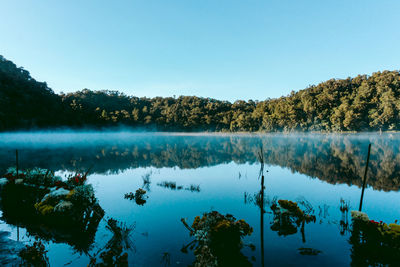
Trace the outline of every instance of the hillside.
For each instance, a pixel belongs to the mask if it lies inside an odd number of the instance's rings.
[[[29,72],[22,68],[18,68],[14,63],[5,59],[4,57],[0,56],[0,130],[8,130],[23,129],[40,128],[52,126],[59,126],[63,124],[64,111],[62,102],[60,96],[56,95],[45,83],[37,81],[30,76]]]
[[[0,57],[0,129],[5,130],[23,128],[65,126],[80,127],[84,126],[107,127],[120,125],[161,130],[176,131],[327,131],[349,131],[400,130],[400,71],[386,71],[344,79],[332,79],[280,98],[261,101],[245,101],[239,100],[232,103],[209,98],[202,98],[193,96],[142,98],[131,96],[115,91],[94,91],[87,89],[57,96],[45,83],[38,82],[31,78],[29,72]]]

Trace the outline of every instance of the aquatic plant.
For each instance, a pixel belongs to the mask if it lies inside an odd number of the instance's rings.
[[[82,184],[86,179],[68,184],[62,181],[50,171],[37,168],[29,170],[20,172],[24,174],[23,178],[13,179],[14,170],[10,169],[8,174],[5,178],[7,181],[1,186],[0,193],[0,202],[3,212],[3,219],[9,223],[25,227],[29,233],[39,236],[45,240],[62,240],[76,247],[80,251],[86,251],[92,242],[99,222],[104,215],[104,211],[100,206],[94,194],[93,186],[86,184]],[[23,181],[17,183],[18,179]]]
[[[150,180],[152,173],[152,171],[149,172],[143,175],[142,176],[143,183],[142,187],[146,189],[148,191],[150,191],[151,178]]]
[[[44,244],[40,241],[36,241],[31,245],[27,245],[20,251],[18,255],[19,255],[22,261],[23,266],[49,266],[49,260],[47,254],[48,251],[45,248]]]
[[[364,224],[365,228],[364,229],[369,231],[367,233],[377,232],[381,235],[382,241],[380,242],[387,242],[395,244],[396,246],[400,248],[400,225],[395,223],[388,224],[382,221],[370,220],[367,214],[359,211],[351,211],[353,222],[354,223]]]
[[[87,180],[87,176],[88,172],[84,174],[77,173],[74,175],[69,176],[66,183],[67,184],[72,187],[84,185],[85,184]]]
[[[49,193],[44,196],[40,202],[35,203],[35,208],[43,215],[48,215],[54,213],[69,215],[72,213],[77,217],[78,214],[82,214],[87,208],[92,206],[97,205],[97,200],[94,195],[94,191],[92,185],[77,185],[71,190],[67,190],[63,188],[52,188]]]
[[[55,174],[48,170],[39,168],[35,168],[26,170],[25,171],[21,170],[18,171],[18,178],[17,175],[17,171],[15,167],[11,167],[7,169],[7,172],[3,175],[9,182],[19,184],[24,184],[37,186],[48,187],[54,186],[55,183],[61,181],[61,177],[53,175]]]
[[[183,190],[183,189],[188,191],[195,192],[200,192],[200,186],[198,185],[192,184],[189,186],[185,187],[182,185],[177,185],[177,183],[172,181],[164,181],[162,182],[157,184],[158,186],[173,190]]]
[[[352,264],[355,266],[379,266],[384,265],[397,266],[400,261],[400,225],[395,222],[390,224],[380,221],[371,220],[366,213],[355,211],[351,211],[352,217],[352,228],[351,232],[350,243],[352,246]]]
[[[162,182],[157,184],[157,185],[168,189],[175,190],[179,190],[183,189],[183,186],[179,186],[179,185],[177,186],[176,182],[170,181],[164,181]]]
[[[301,226],[303,237],[304,242],[304,227],[305,223],[314,222],[316,221],[316,217],[312,214],[308,214],[301,210],[297,203],[289,200],[279,200],[273,203],[270,207],[274,214],[274,218],[271,230],[278,232],[278,235],[289,235],[297,233],[297,228]]]
[[[200,192],[200,186],[198,185],[191,184],[190,186],[185,188],[185,190],[187,190],[193,192]]]
[[[138,188],[135,193],[131,192],[130,193],[126,193],[124,196],[125,199],[134,200],[135,200],[136,204],[140,205],[144,205],[146,203],[146,199],[144,198],[148,198],[145,195],[147,192],[141,188]]]
[[[302,247],[298,249],[299,253],[302,255],[316,256],[317,255],[323,252],[321,251],[316,249],[310,248],[306,248]]]
[[[204,213],[202,217],[196,215],[191,227],[186,222],[184,219],[181,220],[184,224],[186,228],[190,230],[190,234],[195,237],[196,243],[194,246],[194,252],[196,259],[195,266],[231,266],[239,264],[241,266],[246,266],[251,265],[245,256],[239,251],[243,246],[242,237],[252,234],[253,228],[243,220],[237,220],[234,216],[229,214],[223,215],[213,210],[212,212]]]
[[[363,212],[354,210],[351,211],[351,216],[353,220],[358,220],[362,221],[367,222],[370,220],[367,214]]]

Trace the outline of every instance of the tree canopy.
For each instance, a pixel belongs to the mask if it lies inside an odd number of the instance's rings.
[[[126,95],[117,91],[94,91],[86,89],[72,93],[57,95],[45,83],[36,81],[30,76],[29,72],[0,56],[0,130],[7,130],[61,126],[74,127],[107,127],[120,125],[165,131],[261,131],[271,132],[282,131],[333,131],[400,130],[400,71],[386,71],[344,79],[332,79],[276,99],[267,99],[263,101],[248,101],[238,100],[233,103],[209,98],[190,96],[146,98]]]

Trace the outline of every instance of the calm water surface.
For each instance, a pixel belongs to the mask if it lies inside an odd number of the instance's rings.
[[[8,166],[15,166],[15,149],[19,150],[21,169],[36,167],[51,169],[61,176],[73,172],[91,170],[87,181],[94,186],[96,196],[105,212],[105,218],[114,218],[129,225],[136,224],[131,238],[135,246],[129,253],[129,262],[136,266],[165,266],[165,254],[170,255],[170,266],[186,266],[194,262],[193,251],[181,252],[182,247],[194,240],[180,221],[184,217],[190,225],[195,216],[214,210],[232,214],[238,219],[245,219],[254,229],[253,235],[244,238],[245,244],[255,244],[255,251],[246,246],[241,250],[254,266],[261,266],[261,253],[265,253],[265,266],[340,266],[351,265],[355,258],[368,257],[357,252],[349,241],[351,234],[351,219],[340,211],[340,200],[349,201],[351,209],[358,209],[368,144],[372,143],[368,182],[363,207],[371,219],[390,223],[400,218],[400,134],[319,135],[315,134],[285,135],[208,135],[137,133],[72,133],[0,134],[0,172],[4,173]],[[271,229],[274,215],[269,207],[274,198],[310,203],[317,219],[315,223],[305,224],[304,236],[298,228],[297,233],[284,236]],[[45,243],[52,266],[85,266],[90,262],[87,253],[94,254],[109,240],[110,234],[104,220],[99,224],[93,243],[85,254],[74,247],[75,240],[63,241],[49,237]],[[260,207],[255,204],[254,197],[260,190],[259,165],[256,156],[262,145],[265,159],[265,212],[262,226]],[[34,233],[3,222],[0,226],[1,231],[10,233],[10,242],[18,240],[24,244],[35,240]],[[124,193],[133,192],[139,188],[145,188],[148,192],[147,202],[142,206],[124,198]],[[298,248],[313,248],[322,252],[317,255],[300,255]],[[183,189],[173,190],[160,185],[163,181],[174,182]],[[261,226],[264,230],[264,252],[261,251]],[[184,190],[192,185],[198,186],[200,191]],[[144,176],[150,177],[150,184],[143,185]]]

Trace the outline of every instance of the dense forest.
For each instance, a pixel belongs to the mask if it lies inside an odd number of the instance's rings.
[[[239,101],[231,102],[193,96],[142,98],[126,95],[116,91],[94,91],[86,89],[72,93],[57,95],[43,82],[38,82],[30,76],[29,72],[0,56],[0,131],[40,128],[69,127],[105,127],[122,126],[163,131],[224,131],[228,132],[249,131],[263,131],[267,132],[284,131],[327,131],[331,132],[350,131],[400,130],[400,71],[386,71],[344,79],[332,79],[276,99],[267,99],[263,101]]]

